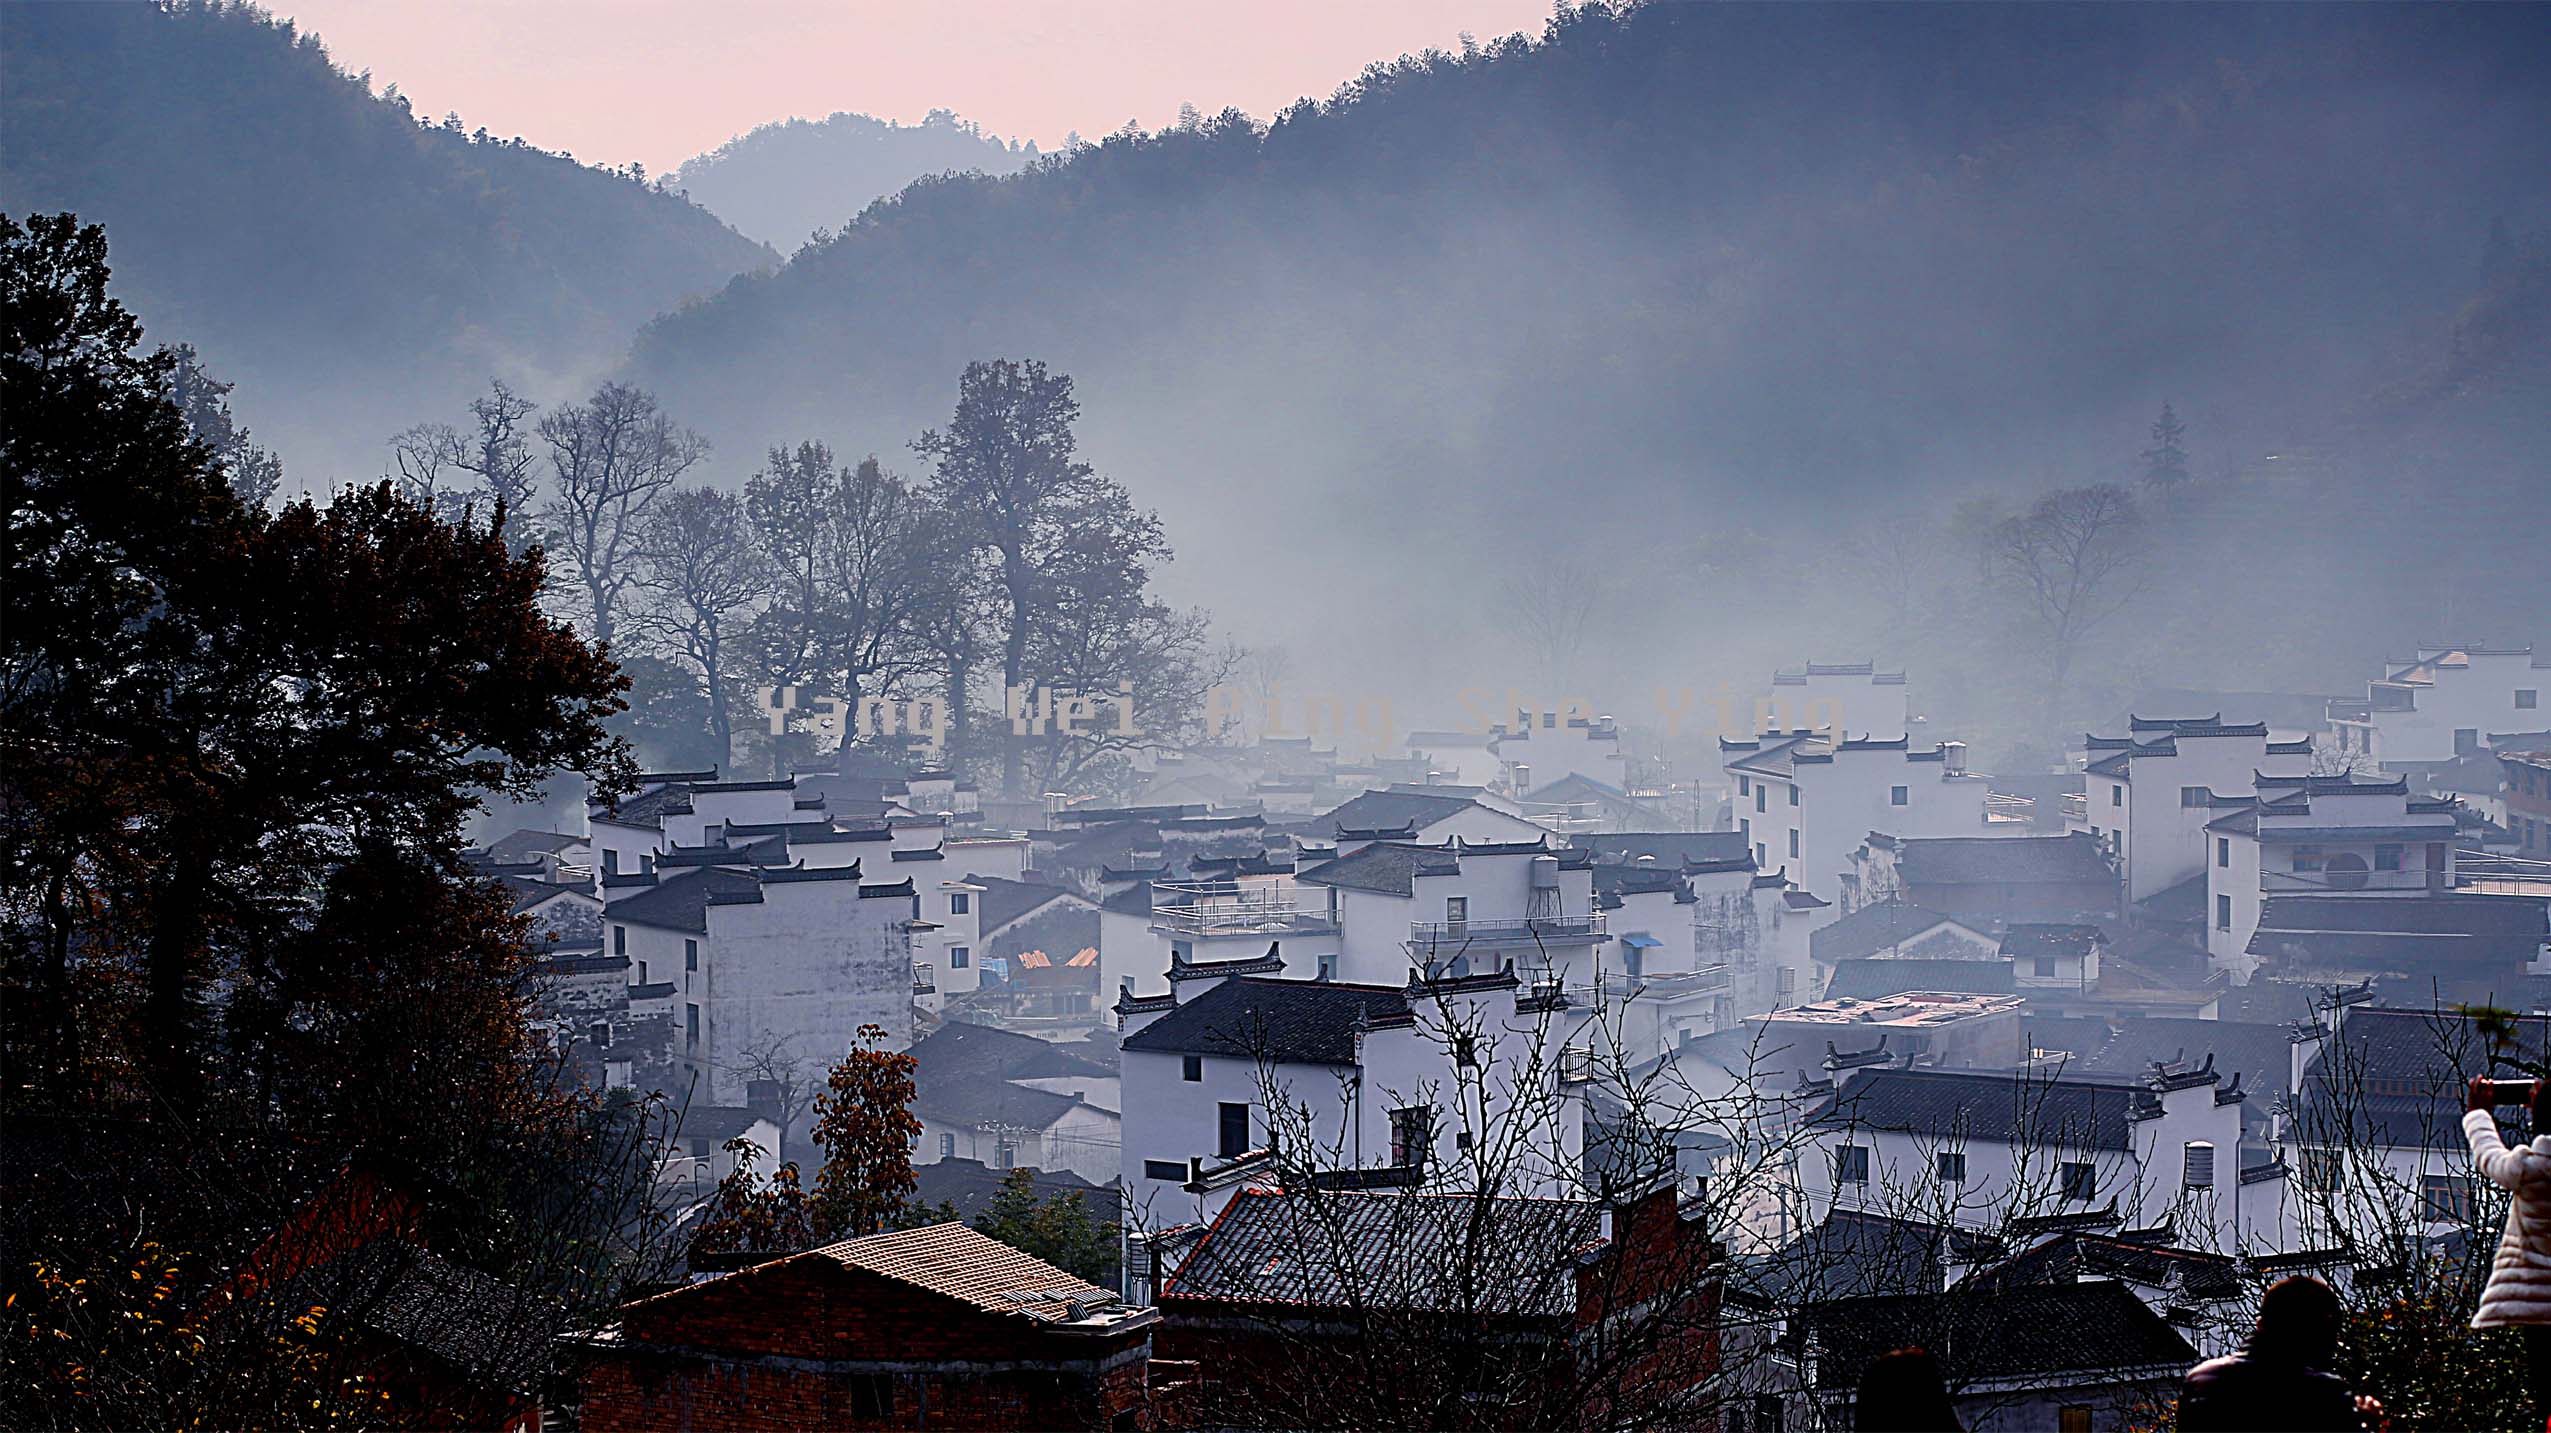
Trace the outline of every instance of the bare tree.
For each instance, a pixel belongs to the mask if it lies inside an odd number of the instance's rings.
[[[2118,485],[2104,484],[2052,492],[2027,511],[1997,523],[1986,538],[1985,559],[1988,576],[2020,602],[2047,648],[2051,663],[2050,703],[2063,690],[2083,641],[2122,611],[2138,593],[2144,554],[2142,519],[2131,494]]]
[[[645,597],[630,613],[629,624],[642,643],[696,670],[708,694],[712,735],[722,763],[733,756],[732,702],[729,688],[738,637],[768,590],[768,574],[754,548],[741,501],[730,495],[699,487],[672,491],[651,507],[636,531],[630,576]]]
[[[813,1064],[800,1053],[796,1038],[764,1030],[742,1044],[735,1057],[734,1068],[750,1088],[758,1084],[768,1091],[772,1111],[780,1130],[776,1148],[771,1152],[774,1164],[786,1162],[786,1140],[809,1109],[814,1095]]]
[[[519,550],[525,543],[532,510],[534,460],[525,433],[525,425],[537,406],[515,393],[501,380],[491,380],[489,392],[469,405],[475,428],[465,436],[463,450],[455,459],[456,464],[476,476],[485,495],[504,517],[497,533],[510,549]]]
[[[1564,690],[1578,675],[1578,660],[1597,618],[1609,601],[1608,578],[1601,564],[1567,564],[1543,552],[1517,560],[1497,579],[1500,598],[1512,611],[1535,667],[1533,677],[1555,689],[1543,696],[1555,701],[1567,694]]]
[[[664,415],[653,395],[623,384],[607,383],[585,403],[551,410],[536,425],[555,475],[556,489],[548,514],[555,550],[572,562],[585,592],[594,640],[608,643],[616,636],[618,615],[636,574],[633,566],[643,517],[668,487],[706,455],[707,441]]]
[[[465,496],[453,486],[462,473],[461,461],[465,443],[459,431],[447,423],[430,422],[417,424],[393,436],[390,441],[393,463],[392,481],[402,496],[422,509],[447,518],[458,513]]]
[[[929,590],[919,569],[930,557],[928,531],[938,519],[922,498],[871,455],[841,475],[825,515],[818,576],[830,612],[823,645],[832,669],[840,672],[841,694],[854,703],[864,695],[891,691],[926,664],[925,653],[913,634],[918,608]]]

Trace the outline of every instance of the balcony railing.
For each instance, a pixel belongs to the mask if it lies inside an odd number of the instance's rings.
[[[1468,949],[1516,947],[1530,948],[1553,943],[1581,944],[1604,939],[1608,931],[1606,914],[1597,913],[1504,920],[1476,920],[1410,923],[1409,947],[1419,951],[1453,952]]]
[[[1602,1072],[1597,1051],[1590,1047],[1566,1046],[1558,1052],[1557,1075],[1563,1085],[1585,1084],[1594,1081]]]
[[[2296,872],[2262,871],[2260,890],[2266,894],[2447,891],[2450,884],[2447,871],[2421,869]]]
[[[1602,993],[1611,998],[1642,998],[1662,1000],[1727,993],[1731,988],[1735,968],[1730,962],[1704,964],[1690,971],[1645,971],[1635,976],[1619,971],[1607,971],[1601,976],[1599,984]]]
[[[1325,899],[1305,896],[1289,882],[1233,883],[1155,883],[1151,927],[1177,936],[1198,937],[1289,934],[1327,931],[1333,928]]]

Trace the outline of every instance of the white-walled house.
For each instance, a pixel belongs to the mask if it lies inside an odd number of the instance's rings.
[[[2182,1245],[2218,1252],[2279,1252],[2255,1249],[2240,1213],[2241,1090],[2225,1086],[2210,1061],[2157,1067],[2139,1079],[2087,1078],[2030,1070],[1964,1070],[1882,1067],[1846,1071],[1830,1106],[1812,1120],[1813,1146],[1799,1162],[1811,1224],[1836,1207],[1992,1231],[2010,1220],[2113,1209],[2127,1230],[2169,1226]]]
[[[2421,647],[2413,658],[2386,662],[2382,676],[2369,682],[2364,701],[2332,701],[2329,722],[2340,753],[2370,759],[2387,771],[2415,773],[2480,751],[2489,733],[2538,730],[2551,725],[2543,695],[2551,686],[2551,666],[2527,647],[2496,649],[2465,645]]]
[[[1077,1050],[1030,1035],[952,1020],[914,1045],[914,1114],[923,1126],[911,1154],[916,1168],[948,1159],[972,1159],[995,1171],[1024,1166],[1044,1170],[1068,1170],[1098,1185],[1117,1178],[1121,1140],[1119,1071]]]
[[[1950,741],[1928,751],[1910,751],[1906,739],[1834,741],[1814,731],[1790,731],[1743,741],[1720,739],[1724,767],[1734,786],[1734,815],[1759,871],[1784,871],[1804,891],[1849,909],[1843,878],[1852,869],[1852,854],[1873,830],[1905,838],[2027,834],[2027,823],[1990,815],[1988,779],[1966,769],[1964,745]]]
[[[2293,1031],[2293,1093],[2278,1107],[2275,1130],[2287,1176],[2282,1182],[2302,1247],[2330,1247],[2350,1242],[2373,1249],[2408,1234],[2433,1235],[2464,1231],[2484,1195],[2460,1126],[2465,1082],[2492,1069],[2491,1040],[2468,1011],[2390,1008],[2369,1004],[2370,990],[2357,986],[2315,1001],[2315,1019]],[[2551,1017],[2531,1012],[2512,1021],[2510,1057],[2538,1062],[2551,1047]]]
[[[1599,1004],[1611,1022],[1608,1032],[1639,1060],[1731,1027],[1741,1018],[1812,998],[1815,980],[1810,948],[1812,927],[1828,912],[1825,904],[1774,875],[1757,873],[1749,856],[1708,860],[1598,865],[1593,873],[1610,935],[1600,954]]]
[[[1316,818],[1302,834],[1335,843],[1342,853],[1363,842],[1385,840],[1434,845],[1456,839],[1477,842],[1527,842],[1551,834],[1527,818],[1508,800],[1484,789],[1395,785],[1388,788],[1363,792]]]
[[[1261,1165],[1271,1139],[1291,1141],[1297,1159],[1312,1168],[1361,1171],[1378,1186],[1421,1188],[1476,1175],[1476,1160],[1496,1150],[1498,1180],[1518,1193],[1559,1195],[1575,1185],[1583,1145],[1582,1094],[1562,1053],[1569,1009],[1563,996],[1500,973],[1391,985],[1239,975],[1215,979],[1177,999],[1122,1000],[1123,1209],[1136,1232],[1207,1220]]]
[[[1292,879],[1298,887],[1328,892],[1338,953],[1329,977],[1352,982],[1396,985],[1416,970],[1456,974],[1492,971],[1510,963],[1534,984],[1554,981],[1581,990],[1595,979],[1594,949],[1608,937],[1607,919],[1595,908],[1591,851],[1552,846],[1543,832],[1521,842],[1479,842],[1457,838],[1441,845],[1376,840],[1304,870]]]
[[[2220,715],[2191,719],[2129,717],[2129,736],[2088,736],[2082,807],[2067,819],[2067,829],[2089,832],[2120,862],[2128,904],[2140,902],[2200,874],[2208,863],[2204,829],[2229,806],[2252,796],[2256,774],[2302,776],[2311,768],[2311,741],[2274,742],[2265,723],[2225,723]]]
[[[2211,962],[2245,983],[2257,967],[2249,952],[2266,899],[2282,895],[2342,895],[2375,898],[2431,894],[2453,889],[2456,820],[2451,802],[2412,797],[2402,776],[2380,781],[2348,776],[2260,776],[2253,796],[2205,825],[2207,943]]]
[[[1608,717],[1585,717],[1557,711],[1519,712],[1516,722],[1499,728],[1494,739],[1494,752],[1499,765],[1499,785],[1507,792],[1521,795],[1573,776],[1589,779],[1615,790],[1627,790],[1627,763],[1616,724]]]
[[[1914,720],[1904,671],[1881,671],[1871,662],[1826,664],[1813,662],[1775,672],[1768,695],[1757,699],[1746,728],[1749,733],[1778,733],[1805,730],[1836,736],[1855,731],[1880,740],[1902,740],[1913,734]]]
[[[1417,730],[1409,732],[1405,745],[1411,756],[1424,760],[1431,780],[1439,776],[1446,784],[1486,788],[1497,780],[1502,769],[1495,747],[1495,735],[1488,731]]]
[[[691,1098],[728,1105],[744,1100],[749,1053],[773,1047],[813,1068],[825,1068],[853,1048],[863,1026],[883,1028],[888,1049],[911,1043],[913,979],[912,929],[919,913],[912,881],[865,882],[857,865],[829,869],[707,867],[663,873],[650,883],[610,887],[603,917],[605,954],[629,959],[632,1000],[658,1003],[665,1012],[659,1058],[633,1074],[639,1086],[691,1091]]]

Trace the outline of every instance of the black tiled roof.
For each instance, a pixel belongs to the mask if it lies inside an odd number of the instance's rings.
[[[1425,1309],[1475,1314],[1565,1318],[1575,1307],[1575,1256],[1598,1242],[1602,1222],[1596,1205],[1584,1201],[1331,1190],[1297,1195],[1252,1188],[1238,1191],[1160,1292],[1163,1306],[1194,1300],[1318,1308]]]
[[[580,898],[587,903],[594,899],[591,891],[581,886],[545,882],[520,876],[507,875],[497,878],[508,894],[512,913],[519,914],[547,901],[562,895]]]
[[[1440,796],[1398,791],[1365,791],[1324,814],[1313,823],[1313,830],[1321,835],[1345,831],[1387,830],[1413,826],[1421,829],[1477,803],[1468,795]]]
[[[1890,901],[1870,904],[1810,933],[1811,954],[1817,962],[1831,964],[1909,945],[1919,949],[1920,937],[1951,921],[1949,917],[1916,905]]]
[[[2169,1290],[2191,1300],[2236,1297],[2241,1288],[2239,1264],[2229,1256],[2088,1231],[2071,1231],[2056,1236],[1960,1283],[1962,1289],[1985,1291],[2072,1283],[2083,1278],[2117,1278],[2155,1290]]]
[[[2132,1085],[2009,1073],[1920,1069],[1880,1069],[1856,1077],[1840,1093],[1834,1105],[1816,1119],[1816,1124],[1940,1136],[1959,1135],[1971,1141],[2128,1150],[2132,1115],[2145,1093]]]
[[[1113,1078],[1117,1069],[1038,1037],[960,1020],[951,1020],[912,1046],[916,1082],[969,1076],[1010,1079],[1086,1076]]]
[[[651,887],[612,896],[603,913],[607,921],[706,934],[706,910],[709,904],[759,901],[761,884],[753,874],[712,867],[664,877]]]
[[[2112,881],[2114,876],[2096,841],[2085,832],[2061,836],[1906,838],[1897,843],[1901,875],[1908,885],[2083,883]]]
[[[998,1076],[964,1073],[925,1078],[916,1070],[913,1108],[922,1116],[944,1124],[963,1126],[998,1124],[1040,1130],[1048,1128],[1082,1103],[1076,1096],[1028,1087]]]
[[[439,1363],[447,1376],[481,1395],[497,1391],[518,1395],[537,1391],[550,1360],[551,1343],[567,1312],[552,1301],[398,1239],[380,1239],[292,1275],[269,1293],[287,1306],[325,1306],[331,1315]]]
[[[2458,1012],[2359,1006],[2345,1012],[2338,1032],[2305,1077],[2297,1134],[2308,1143],[2341,1135],[2401,1146],[2458,1151],[2464,1144],[2459,1128],[2465,1082],[2475,1074],[2512,1074],[2506,1066],[2492,1067],[2488,1042],[2469,1017]],[[2551,1047],[2551,1018],[2531,1014],[2516,1021],[2512,1057],[2538,1062]]]
[[[983,889],[977,901],[979,929],[987,935],[1059,899],[1067,897],[1079,899],[1074,893],[1055,886],[985,875],[972,875],[967,879]]]
[[[1401,896],[1413,896],[1415,879],[1420,876],[1458,875],[1458,859],[1447,849],[1384,842],[1365,846],[1355,852],[1321,864],[1300,873],[1297,879],[1306,883],[1343,887]]]
[[[518,860],[527,857],[559,852],[588,843],[588,838],[532,828],[519,828],[489,844],[488,854],[499,859]]]
[[[1191,1053],[1295,1063],[1352,1065],[1358,1025],[1368,1019],[1405,1018],[1410,1011],[1403,988],[1235,977],[1197,995],[1123,1040],[1122,1049],[1163,1053]]]
[[[2142,1376],[2181,1371],[2198,1360],[2195,1348],[2122,1282],[2100,1281],[2007,1289],[1988,1293],[1961,1291],[1839,1300],[1812,1306],[1802,1315],[1806,1330],[1819,1346],[1818,1384],[1829,1392],[1856,1387],[1867,1365],[1882,1354],[1912,1344],[1932,1351],[1952,1389],[1992,1379],[2072,1377],[2085,1382],[2119,1375]]]
[[[1837,1208],[1821,1223],[1777,1251],[1741,1260],[1734,1274],[1738,1288],[1779,1308],[1835,1299],[1927,1292],[1941,1288],[1944,1278],[1943,1252],[1952,1234],[1942,1225]]]
[[[2151,920],[2174,924],[2198,924],[2207,919],[2208,875],[2202,871],[2136,903],[2135,912]]]
[[[665,815],[689,809],[691,787],[683,784],[669,784],[645,790],[609,806],[596,805],[592,809],[591,818],[634,827],[659,827]]]
[[[2551,897],[2441,893],[2409,896],[2271,896],[2264,904],[2247,952],[2272,962],[2308,968],[2406,972],[2444,967],[2519,969],[2537,957],[2544,941],[2551,938]]]
[[[2028,957],[2085,958],[2104,938],[2099,926],[2079,923],[2013,923],[2006,928],[2001,945],[2002,953],[2013,958]]]

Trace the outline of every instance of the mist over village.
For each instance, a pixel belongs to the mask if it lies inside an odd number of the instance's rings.
[[[2551,4],[1008,0],[899,8],[862,0],[0,0],[0,1428],[38,1430],[1898,1430],[2551,1429]]]

